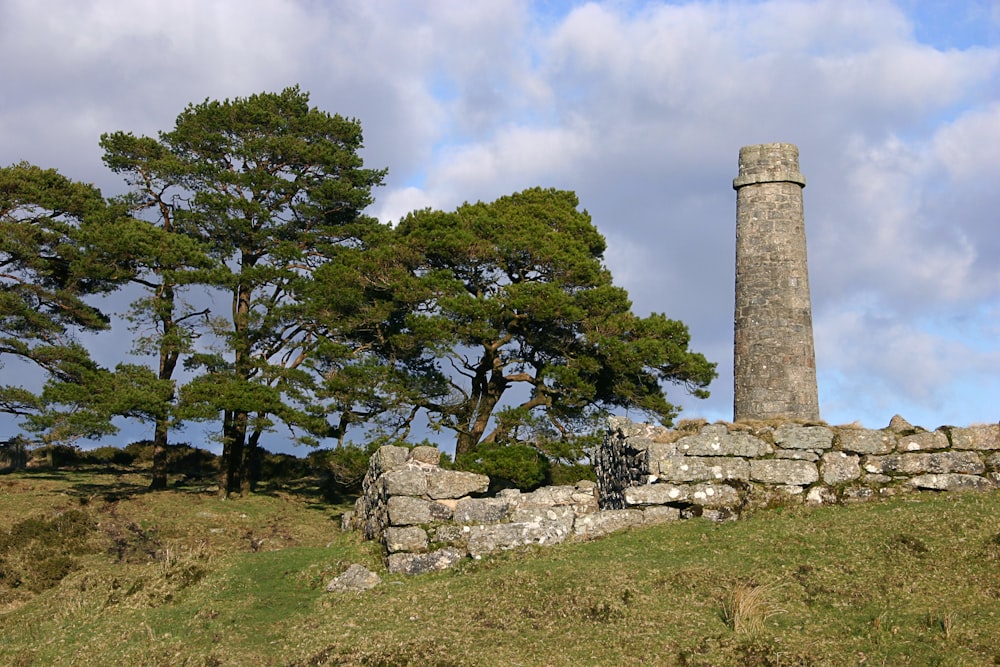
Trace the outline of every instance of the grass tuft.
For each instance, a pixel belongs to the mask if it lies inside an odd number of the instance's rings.
[[[774,595],[783,585],[775,583],[758,585],[751,582],[737,582],[728,593],[723,608],[724,619],[727,625],[737,634],[755,636],[760,634],[764,631],[766,622],[771,618],[787,611],[776,606],[773,599]]]

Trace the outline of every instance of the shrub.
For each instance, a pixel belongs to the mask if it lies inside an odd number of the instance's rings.
[[[209,451],[186,444],[168,445],[167,462],[168,473],[186,475],[192,477],[205,477],[217,474],[219,467],[218,457]]]
[[[277,480],[292,481],[302,479],[310,474],[310,466],[308,461],[291,455],[270,452],[262,449],[259,453],[260,457],[260,478],[266,480]]]
[[[567,463],[556,462],[551,465],[549,483],[553,485],[572,485],[582,480],[596,481],[596,475],[592,465],[581,463],[565,464]]]
[[[513,444],[503,445],[489,443],[481,445],[473,452],[457,456],[455,462],[455,468],[487,475],[491,478],[491,491],[506,488],[516,488],[526,491],[535,489],[545,484],[550,478],[551,465],[548,459],[535,448],[524,444]]]
[[[102,446],[86,452],[85,459],[87,462],[107,464],[126,465],[130,465],[137,459],[135,454],[126,450],[111,446]]]
[[[52,588],[76,567],[75,556],[94,552],[98,550],[89,540],[97,525],[89,515],[79,510],[69,510],[49,519],[29,517],[18,522],[5,533],[0,533],[0,601],[4,598],[2,588],[12,589],[21,588],[36,593]]]
[[[32,450],[32,465],[50,466],[55,468],[78,465],[82,462],[84,458],[81,452],[77,447],[66,445],[46,445]]]
[[[320,488],[324,498],[330,502],[337,503],[345,501],[348,496],[360,493],[361,485],[368,468],[368,462],[379,443],[374,443],[365,448],[351,444],[330,449],[317,450],[309,454],[307,461],[320,476]]]

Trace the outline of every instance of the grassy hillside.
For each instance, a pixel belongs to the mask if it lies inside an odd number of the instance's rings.
[[[144,475],[111,466],[0,475],[0,665],[31,665],[318,665],[1000,665],[1000,493],[954,496],[914,494],[888,501],[847,507],[771,509],[739,522],[716,524],[695,520],[619,534],[599,541],[508,554],[468,564],[463,570],[421,577],[385,576],[381,586],[365,594],[325,593],[326,582],[354,562],[380,569],[380,553],[355,535],[338,532],[338,508],[324,503],[312,487],[272,488],[250,498],[224,501],[197,485],[147,494]]]

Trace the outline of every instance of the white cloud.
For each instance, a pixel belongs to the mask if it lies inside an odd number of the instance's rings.
[[[99,166],[99,132],[124,129],[146,134],[168,128],[186,103],[302,84],[316,106],[363,121],[366,164],[391,170],[372,213],[392,221],[419,207],[453,208],[465,200],[489,199],[534,185],[574,189],[610,243],[608,264],[630,291],[639,312],[663,311],[690,324],[695,348],[720,361],[721,376],[709,402],[680,401],[691,411],[723,416],[731,411],[732,277],[736,198],[731,188],[740,145],[785,140],[800,146],[817,335],[824,401],[850,403],[857,396],[944,411],[964,387],[977,386],[993,366],[998,345],[960,323],[971,316],[977,332],[1000,329],[1000,237],[995,224],[1000,195],[1000,55],[995,2],[992,38],[969,48],[938,47],[917,37],[951,16],[967,34],[974,7],[925,16],[920,2],[848,0],[672,3],[629,1],[558,3],[375,0],[359,4],[303,0],[199,2],[14,0],[0,4],[0,71],[6,86],[0,106],[0,164],[25,158],[107,186],[117,181]],[[967,419],[996,419],[976,406]]]

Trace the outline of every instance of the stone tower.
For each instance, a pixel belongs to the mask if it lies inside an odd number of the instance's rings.
[[[785,143],[771,143],[742,147],[739,156],[739,174],[732,185],[737,192],[734,381],[734,421],[780,417],[818,421],[819,415],[802,193],[806,181],[799,171],[797,146]]]

